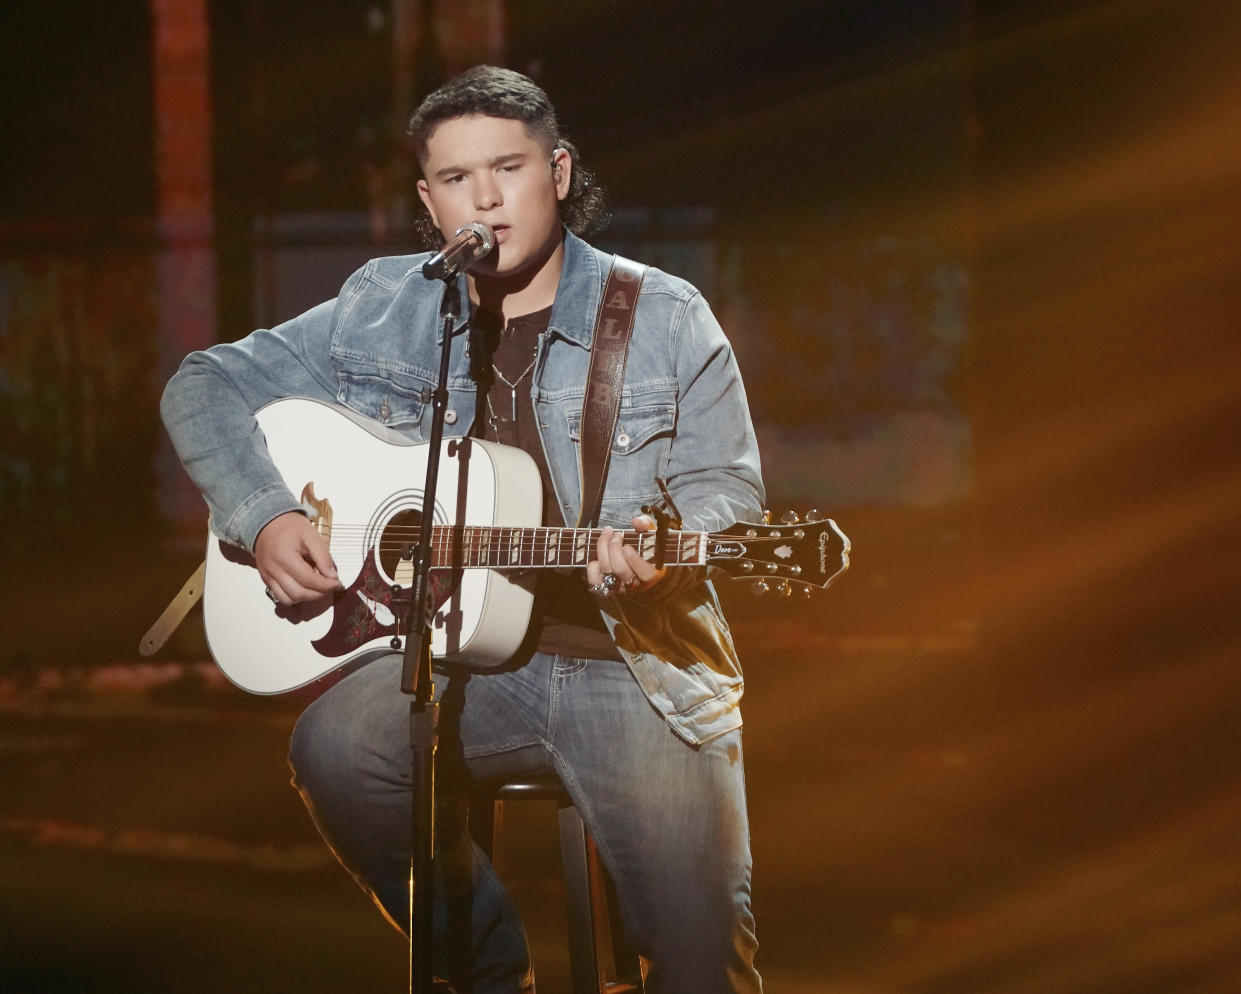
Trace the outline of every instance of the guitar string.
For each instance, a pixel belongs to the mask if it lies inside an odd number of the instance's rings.
[[[522,535],[515,542],[505,537],[504,532],[510,529],[526,531],[524,526],[465,526],[466,531],[456,530],[458,526],[437,525],[433,527],[432,545],[440,545],[458,543],[464,546],[483,547],[496,544],[507,550],[515,548],[527,552],[546,548],[551,544],[558,546],[596,545],[602,531],[562,529],[555,535],[556,529],[550,528],[533,535]],[[800,542],[805,540],[782,535],[745,537],[719,536],[703,533],[676,531],[664,539],[665,551],[678,550],[696,545],[701,541],[742,541],[748,547],[778,543]],[[391,526],[383,529],[375,546],[380,549],[400,549],[419,537],[420,530],[413,527]],[[373,530],[368,525],[332,524],[331,538],[360,546],[363,538]],[[643,551],[645,547],[653,547],[653,542],[645,537],[654,533],[626,531],[620,533],[623,545]]]
[[[530,530],[523,526],[458,526],[434,525],[432,535],[432,542],[455,541],[502,540],[509,545],[515,544],[539,547],[554,541],[561,543],[579,543],[583,540],[594,545],[604,532],[600,530],[546,528],[534,534],[521,534],[516,543],[505,537],[506,532],[519,531],[525,533]],[[404,528],[389,527],[381,530],[379,541],[394,545],[405,544],[404,540],[420,538],[420,530],[412,527]],[[373,532],[368,525],[334,525],[330,529],[331,537],[353,540]],[[656,532],[616,531],[626,546],[649,545],[657,536]],[[698,542],[706,533],[676,531],[664,537],[665,544]]]
[[[525,532],[530,530],[523,526],[465,526],[463,531],[460,526],[434,525],[432,541],[455,540],[473,540],[502,537],[506,532],[517,531]],[[584,539],[594,544],[602,534],[601,530],[582,530],[548,528],[532,535],[524,534],[518,538],[518,544],[545,545],[549,540],[577,542]],[[420,530],[416,528],[389,528],[380,529],[380,540],[400,544],[406,539],[419,538]],[[330,529],[331,536],[351,539],[370,533],[372,528],[361,525],[333,525]],[[654,532],[617,532],[625,545],[647,544],[658,534]],[[696,542],[707,533],[676,531],[665,537],[665,543]],[[514,544],[506,538],[506,544]]]
[[[461,526],[463,530],[455,535],[451,526],[433,525],[432,546],[433,568],[450,568],[438,562],[456,547],[462,561],[471,566],[501,568],[515,557],[522,566],[555,566],[576,567],[582,565],[602,530],[545,527],[542,535],[522,535],[517,542],[506,541],[502,533],[505,529],[516,528],[524,532],[529,530],[521,526],[475,525]],[[663,556],[668,565],[693,565],[700,552],[699,541],[711,538],[710,534],[676,531],[665,537]],[[333,526],[333,534],[347,541],[334,543],[337,553],[353,554],[367,551],[359,538],[371,529],[367,526],[342,524]],[[410,538],[416,537],[418,530],[411,526],[389,526],[371,548],[380,555],[403,552],[411,543],[393,538],[395,533],[404,533]],[[635,549],[649,561],[657,555],[654,542],[645,539],[658,537],[650,532],[620,531],[625,546]],[[778,534],[747,537],[747,546],[789,540],[788,536]],[[554,542],[549,541],[553,532],[559,532]],[[581,537],[582,532],[587,533],[585,542]]]
[[[456,546],[463,568],[505,568],[515,556],[520,567],[581,567],[602,530],[543,527],[543,535],[524,535],[515,543],[505,541],[502,532],[509,527],[528,532],[524,526],[478,525],[457,526],[464,530],[454,536],[453,526],[434,525],[432,537],[432,569],[447,569],[455,564],[441,561]],[[663,553],[667,566],[698,565],[699,542],[713,538],[709,533],[674,531],[665,537]],[[337,553],[354,554],[368,551],[360,539],[371,530],[370,526],[343,524],[333,526],[333,536],[346,539],[333,544]],[[420,530],[411,526],[389,526],[370,549],[379,555],[403,552],[411,543],[393,539],[393,534],[400,533],[415,538]],[[655,543],[644,541],[646,537],[657,538],[653,532],[620,531],[625,546],[637,549],[649,562],[656,554]],[[746,536],[746,546],[789,541],[791,537],[779,534]],[[554,543],[547,540],[553,532],[559,532]],[[587,537],[583,542],[580,536],[584,531]]]
[[[578,528],[571,526],[468,523],[463,525],[437,523],[432,526],[437,530],[455,528],[498,530],[512,529],[533,532],[547,533],[552,532],[601,534],[604,528],[597,526]],[[705,535],[723,540],[764,541],[801,540],[797,535],[784,532],[773,534],[738,534],[727,532],[711,532],[682,529],[669,529],[668,535]],[[371,522],[337,521],[331,525],[333,530],[362,530],[374,527]],[[420,525],[391,523],[381,528],[386,532],[418,532]],[[636,529],[613,528],[614,533],[629,536],[656,534],[654,531],[640,531]],[[807,535],[811,532],[827,533],[827,528],[806,529]],[[791,529],[798,526],[782,526]],[[756,526],[766,529],[771,526]]]
[[[499,533],[510,530],[537,533],[522,538],[526,541],[541,543],[544,537],[558,531],[561,535],[576,536],[584,533],[595,540],[603,533],[601,528],[577,529],[568,527],[508,525],[458,525],[434,524],[433,531],[439,534],[464,529],[475,534],[488,532]],[[737,535],[681,530],[673,530],[668,533],[670,540],[678,537],[696,540],[701,537],[721,541],[741,541],[749,544],[758,543],[801,541],[806,539],[787,535]],[[370,524],[334,522],[329,528],[333,535],[343,532],[369,532],[374,527]],[[420,527],[412,525],[389,525],[379,529],[384,536],[399,535],[417,536],[420,532]],[[638,537],[657,534],[656,532],[614,529],[614,534],[620,534],[624,541],[636,541]]]

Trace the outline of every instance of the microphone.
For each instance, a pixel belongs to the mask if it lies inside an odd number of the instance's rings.
[[[460,271],[467,270],[491,251],[495,243],[494,231],[482,222],[474,221],[464,225],[457,230],[454,238],[424,264],[421,271],[426,279],[448,279]]]

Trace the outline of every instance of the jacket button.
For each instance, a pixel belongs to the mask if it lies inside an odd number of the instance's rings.
[[[386,422],[391,418],[391,408],[386,402],[381,404],[379,411],[381,419]]]
[[[446,409],[444,416],[445,423],[451,425],[456,423],[458,419],[458,416],[456,411],[452,409]]]

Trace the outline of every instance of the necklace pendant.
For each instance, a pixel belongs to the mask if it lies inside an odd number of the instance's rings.
[[[509,380],[492,361],[492,370],[499,381],[510,389],[510,411],[511,417],[508,423],[515,425],[518,417],[517,396],[518,387],[534,367],[537,355],[515,380]],[[487,402],[490,408],[491,401],[489,395]],[[494,421],[503,420],[498,418]]]

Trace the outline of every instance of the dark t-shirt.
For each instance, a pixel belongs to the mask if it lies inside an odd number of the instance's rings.
[[[500,316],[476,308],[471,317],[480,361],[476,370],[482,389],[490,379],[476,433],[487,439],[523,449],[534,459],[541,475],[543,498],[542,523],[549,527],[572,526],[577,523],[565,521],[554,491],[546,458],[536,427],[536,415],[530,395],[530,381],[539,336],[546,330],[552,312],[551,307],[511,319],[505,327]],[[583,571],[562,572],[546,568],[538,571],[531,622],[522,648],[578,658],[621,658],[585,585]]]

